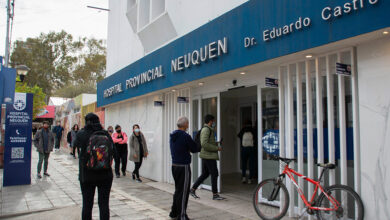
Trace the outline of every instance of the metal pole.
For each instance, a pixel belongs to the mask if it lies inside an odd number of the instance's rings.
[[[8,0],[7,3],[7,19],[6,32],[6,36],[5,53],[5,67],[8,67],[9,60],[10,44],[10,38],[9,40],[10,32],[9,34],[10,30],[11,10],[11,0]]]

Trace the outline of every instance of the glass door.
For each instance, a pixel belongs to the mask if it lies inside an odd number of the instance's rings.
[[[212,94],[214,95],[204,96],[193,101],[193,116],[192,114],[193,123],[192,127],[193,129],[193,135],[195,135],[198,130],[204,126],[204,117],[209,114],[213,115],[216,119],[217,123],[215,130],[215,139],[219,141],[220,133],[220,127],[219,98],[219,94]],[[201,175],[202,167],[202,161],[200,157],[199,159],[199,154],[194,154],[193,163],[193,182]],[[211,190],[211,178],[209,177],[201,184],[201,188]],[[218,189],[220,189],[220,177],[218,177]],[[220,164],[218,160],[217,165],[220,171]]]

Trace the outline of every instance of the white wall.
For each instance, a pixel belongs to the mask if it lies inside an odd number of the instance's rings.
[[[162,181],[163,167],[161,166],[163,162],[162,125],[162,107],[154,107],[154,100],[161,100],[159,96],[149,96],[144,98],[112,106],[106,109],[105,114],[105,123],[106,127],[111,126],[115,127],[115,125],[119,124],[129,137],[132,133],[132,128],[133,124],[139,124],[143,133],[144,133],[148,146],[149,154],[148,158],[144,161],[140,171],[141,176],[158,181]],[[134,168],[134,163],[129,161],[127,169],[132,172]]]
[[[145,55],[144,48],[139,38],[138,34],[134,32],[126,16],[127,6],[127,0],[117,0],[113,1],[109,1],[108,32],[107,41],[107,76],[111,75],[126,66],[141,58]],[[247,1],[248,0],[199,0],[195,1],[181,0],[166,0],[166,10],[177,33],[176,37],[180,37],[192,31],[197,28]],[[160,29],[157,28],[150,31],[156,31],[155,35],[158,36]]]
[[[362,195],[362,199],[365,206],[365,219],[390,219],[390,187],[390,166],[389,162],[390,154],[390,89],[390,38],[378,40],[357,47],[359,83],[359,95],[360,127],[361,155],[361,168],[362,178],[361,183]]]

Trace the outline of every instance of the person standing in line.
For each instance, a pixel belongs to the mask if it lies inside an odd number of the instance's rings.
[[[189,124],[188,118],[184,117],[180,117],[177,122],[178,129],[174,131],[170,134],[170,146],[172,161],[172,175],[174,179],[175,183],[175,191],[173,197],[173,202],[171,210],[169,217],[179,220],[187,220],[189,219],[186,212],[188,201],[190,189],[191,179],[191,162],[192,158],[190,153],[196,153],[200,151],[197,146],[197,145],[186,131],[188,130]]]
[[[201,149],[199,156],[202,160],[202,173],[200,177],[196,180],[191,189],[190,193],[194,198],[199,199],[200,197],[196,195],[196,190],[203,182],[205,180],[211,175],[212,186],[213,200],[224,200],[225,198],[220,196],[218,193],[217,180],[218,182],[218,174],[219,176],[217,165],[217,160],[219,160],[219,156],[218,152],[223,149],[217,145],[215,138],[215,125],[216,127],[215,117],[211,115],[205,115],[205,124],[201,131],[200,137]]]
[[[38,179],[42,178],[41,173],[42,166],[42,162],[44,162],[44,175],[49,177],[50,176],[47,171],[48,169],[48,158],[49,160],[50,153],[53,149],[54,143],[54,134],[50,131],[49,126],[49,122],[45,121],[42,128],[38,130],[34,137],[34,144],[37,149],[37,151],[39,154],[39,158],[37,168],[37,177]]]
[[[64,130],[65,129],[61,126],[61,122],[59,121],[57,121],[57,123],[55,127],[54,127],[52,131],[55,135],[55,149],[58,150],[60,149],[61,141]]]
[[[115,148],[114,149],[112,139],[108,132],[103,130],[97,115],[89,112],[85,117],[85,127],[76,134],[76,139],[73,146],[80,148],[79,163],[79,178],[83,201],[82,206],[82,220],[92,220],[92,211],[94,203],[94,198],[96,187],[98,190],[98,202],[99,206],[100,220],[107,220],[110,218],[109,205],[109,199],[113,178],[112,167],[111,169],[112,156],[115,155]],[[114,151],[111,155],[109,153],[106,159],[111,163],[107,169],[91,169],[88,165],[91,154],[88,152],[89,144],[96,135],[103,136],[110,146],[110,150]],[[107,155],[104,153],[103,157]]]
[[[143,160],[144,157],[145,159],[148,155],[148,150],[146,140],[143,133],[140,131],[140,127],[138,124],[134,124],[136,125],[133,125],[133,133],[130,138],[129,144],[130,150],[130,156],[129,160],[133,161],[135,165],[134,172],[133,170],[132,176],[133,180],[135,180],[139,183],[143,181],[140,179],[139,170],[142,164]]]
[[[128,138],[126,133],[122,131],[120,125],[116,125],[115,128],[116,132],[112,134],[112,138],[115,145],[116,150],[117,154],[115,156],[115,168],[116,178],[120,178],[120,165],[122,162],[122,168],[121,168],[123,176],[126,176],[127,157],[128,155],[127,144]]]
[[[111,137],[113,135],[114,131],[113,127],[111,126],[110,125],[107,129],[107,130]]]
[[[72,126],[71,135],[71,145],[73,152],[73,156],[75,160],[76,158],[76,149],[77,151],[77,155],[80,156],[80,150],[76,145],[75,147],[74,143],[76,139],[77,134],[79,130],[79,126],[78,124],[74,124],[73,128]]]
[[[237,136],[240,138],[241,150],[241,156],[242,178],[242,183],[246,183],[251,184],[254,177],[255,171],[255,166],[254,162],[255,158],[255,150],[254,152],[255,144],[255,136],[256,138],[255,132],[252,126],[252,122],[251,121],[247,121]],[[248,161],[249,161],[249,177],[247,181],[246,177],[246,173]]]

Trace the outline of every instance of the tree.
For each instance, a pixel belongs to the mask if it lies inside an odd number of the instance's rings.
[[[11,63],[13,67],[20,64],[25,64],[31,69],[25,79],[28,86],[33,87],[36,85],[43,89],[44,93],[51,95],[54,89],[58,89],[68,84],[71,79],[71,72],[74,66],[77,61],[77,57],[76,53],[82,46],[80,42],[74,42],[72,35],[68,34],[64,31],[58,33],[52,32],[48,34],[42,34],[36,38],[27,38],[26,41],[16,41],[14,44],[13,51],[11,57]]]
[[[33,99],[33,116],[34,120],[35,118],[41,111],[45,106],[46,105],[45,100],[46,95],[43,91],[43,89],[36,85],[32,87],[30,87],[25,83],[18,83],[17,82],[15,91],[17,92],[26,93],[30,93],[34,94]]]
[[[60,97],[69,98],[73,98],[83,93],[88,93],[92,94],[96,93],[96,88],[95,84],[91,83],[85,83],[87,84],[78,85],[70,84],[54,92],[53,95]]]
[[[49,96],[56,94],[63,94],[66,96],[77,94],[75,91],[83,92],[91,92],[96,93],[96,82],[104,78],[106,69],[106,49],[103,40],[83,38],[76,40],[69,34],[64,31],[59,32],[51,32],[47,34],[41,33],[40,37],[32,38],[28,38],[24,41],[17,41],[14,43],[13,50],[11,57],[11,65],[14,67],[19,64],[25,64],[31,69],[25,79],[28,86],[33,87],[36,85],[43,89],[43,92]],[[73,91],[66,91],[71,88]]]

